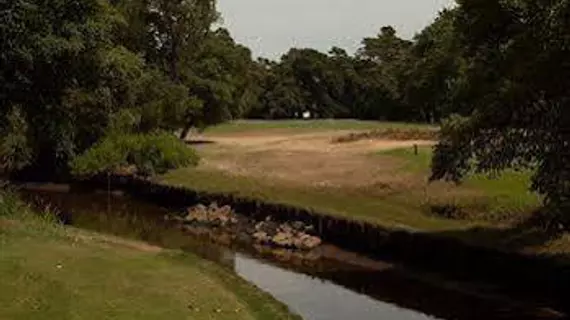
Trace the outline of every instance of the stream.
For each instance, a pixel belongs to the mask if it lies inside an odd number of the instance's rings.
[[[274,297],[306,320],[440,319],[563,319],[565,315],[550,309],[543,302],[515,301],[496,292],[491,285],[475,283],[458,283],[437,275],[424,273],[409,267],[389,262],[373,260],[351,252],[345,251],[325,243],[309,258],[283,250],[258,249],[230,244],[222,244],[214,239],[192,235],[168,222],[164,217],[172,211],[128,196],[116,191],[110,196],[104,191],[82,190],[63,185],[27,184],[19,191],[24,199],[36,206],[72,215],[72,225],[76,227],[148,242],[162,247],[187,251],[220,264]]]

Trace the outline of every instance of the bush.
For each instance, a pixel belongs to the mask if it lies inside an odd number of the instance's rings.
[[[71,166],[73,174],[77,176],[91,176],[101,173],[117,171],[122,168],[134,167],[137,175],[150,176],[159,173],[164,173],[168,170],[186,166],[194,166],[198,164],[199,158],[196,152],[170,133],[159,132],[150,134],[127,134],[108,137],[72,161]]]

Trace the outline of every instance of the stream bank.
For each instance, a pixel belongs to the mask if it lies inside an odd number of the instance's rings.
[[[126,191],[133,196],[143,198],[159,205],[171,207],[187,207],[201,203],[206,204],[215,202],[221,205],[229,205],[236,211],[252,219],[261,221],[270,215],[277,221],[301,221],[316,228],[316,234],[324,241],[346,250],[356,252],[375,259],[395,261],[436,273],[442,274],[460,281],[477,281],[489,283],[499,287],[507,294],[521,299],[540,300],[550,303],[554,302],[559,309],[570,309],[565,297],[570,296],[570,267],[554,259],[534,256],[526,256],[513,252],[505,252],[491,248],[475,246],[465,243],[459,239],[440,234],[403,229],[390,229],[366,222],[358,221],[301,208],[238,197],[234,195],[200,192],[181,187],[165,185],[129,176],[111,176],[111,184]],[[107,176],[93,178],[88,185],[96,187],[107,187]]]
[[[295,250],[274,248],[266,246],[247,246],[237,243],[220,244],[218,237],[212,234],[195,235],[180,227],[174,222],[163,217],[188,207],[175,202],[169,202],[167,197],[161,199],[166,202],[161,206],[156,205],[156,200],[149,196],[129,196],[129,190],[113,192],[110,205],[105,190],[94,192],[91,187],[80,186],[80,188],[59,188],[58,192],[35,189],[27,192],[27,198],[32,201],[51,204],[62,211],[72,213],[72,225],[93,230],[142,240],[165,247],[191,251],[228,267],[284,302],[307,319],[347,319],[338,317],[324,318],[318,316],[334,314],[335,309],[339,315],[347,314],[334,308],[353,311],[353,317],[360,319],[378,319],[373,313],[369,314],[359,309],[376,310],[380,308],[402,311],[387,319],[419,318],[423,319],[559,319],[565,314],[550,309],[555,306],[541,299],[519,301],[501,293],[485,283],[461,281],[418,270],[413,266],[369,258],[355,252],[344,250],[325,240],[309,257]],[[283,283],[284,279],[276,278],[275,273],[291,282],[299,281],[305,285],[296,286],[307,290],[302,290],[275,284]],[[328,288],[329,295],[315,296],[320,287]],[[313,301],[312,305],[323,305],[307,311],[304,300]],[[213,203],[204,200],[186,204]],[[267,274],[266,278],[258,278],[259,274]],[[244,271],[240,266],[247,265]]]

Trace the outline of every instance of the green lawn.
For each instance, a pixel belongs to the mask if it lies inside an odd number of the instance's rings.
[[[365,121],[348,119],[338,120],[323,120],[239,120],[230,122],[207,128],[205,134],[226,134],[273,130],[279,129],[283,130],[304,132],[336,130],[367,130],[395,128],[435,128],[431,126],[419,124],[371,121]]]
[[[530,185],[530,172],[519,172],[512,170],[507,170],[500,175],[495,177],[491,177],[483,174],[475,174],[467,178],[461,187],[479,191],[480,196],[472,199],[465,197],[458,200],[459,204],[471,204],[475,205],[476,202],[485,202],[487,205],[486,209],[488,214],[502,214],[510,212],[515,214],[530,210],[540,204],[540,200],[539,196],[528,189]],[[430,169],[432,153],[432,147],[420,147],[416,155],[413,148],[397,149],[379,152],[375,155],[382,158],[387,156],[397,158],[403,163],[399,170],[405,173],[413,173],[418,175],[422,175],[427,178]]]
[[[298,319],[289,314],[285,308],[223,268],[190,255],[164,250],[139,243],[74,229],[58,227],[34,216],[22,205],[13,206],[15,202],[0,194],[0,288],[0,319],[216,319]],[[17,208],[16,214],[9,208]]]

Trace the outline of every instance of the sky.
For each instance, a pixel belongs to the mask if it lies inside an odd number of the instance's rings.
[[[254,56],[277,59],[292,47],[311,48],[326,52],[333,46],[340,47],[353,54],[363,38],[375,36],[383,25],[393,25],[401,37],[409,39],[434,20],[440,10],[453,4],[454,0],[218,0],[218,9],[222,14],[224,27],[228,28],[236,41],[250,47]]]

